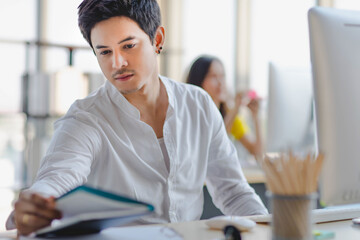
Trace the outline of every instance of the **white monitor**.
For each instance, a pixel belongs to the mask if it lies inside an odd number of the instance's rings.
[[[281,63],[270,62],[269,67],[269,84],[266,133],[266,152],[282,152],[290,150],[294,152],[310,152],[315,150],[313,107],[311,72],[310,66],[291,66]]]
[[[325,155],[324,164],[320,179],[320,201],[326,205],[341,205],[355,203],[360,203],[360,12],[319,7],[314,7],[308,11],[311,58],[312,63],[317,133],[318,151]]]

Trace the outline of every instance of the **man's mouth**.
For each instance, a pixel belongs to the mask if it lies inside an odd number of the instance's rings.
[[[115,75],[114,78],[115,80],[122,81],[127,81],[132,77],[135,75],[132,73],[125,73],[127,74],[123,74]]]

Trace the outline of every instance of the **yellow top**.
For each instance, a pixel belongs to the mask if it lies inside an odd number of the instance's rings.
[[[231,130],[231,135],[237,140],[241,139],[249,130],[249,128],[246,124],[244,120],[238,115],[237,115],[234,120]]]

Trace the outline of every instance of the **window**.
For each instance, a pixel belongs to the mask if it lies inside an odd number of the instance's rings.
[[[275,0],[269,1],[253,0],[251,7],[251,38],[250,87],[258,91],[259,95],[263,97],[267,97],[268,87],[268,65],[270,61],[282,62],[297,66],[298,65],[302,66],[310,64],[310,57],[307,18],[307,10],[316,4],[313,0],[296,0],[291,1],[285,0]]]
[[[0,12],[0,63],[1,67],[0,74],[0,83],[2,87],[0,89],[0,113],[15,113],[21,111],[21,81],[26,65],[26,50],[25,45],[20,42],[27,40],[32,40],[35,38],[36,28],[36,7],[35,0],[14,0],[12,1],[2,1]]]
[[[88,44],[82,35],[78,27],[77,20],[77,9],[82,0],[63,1],[53,0],[47,0],[46,9],[46,17],[47,19],[45,27],[46,31],[46,38],[48,42],[52,43],[75,46],[81,46],[88,47]],[[101,71],[96,59],[90,47],[87,49],[75,49],[73,53],[74,67],[83,72],[100,73]],[[69,61],[69,53],[67,49],[59,48],[47,48],[46,53],[46,66],[45,70],[48,72],[57,72],[67,66]]]
[[[235,53],[234,49],[235,45],[235,1],[228,0],[219,2],[218,0],[183,0],[183,37],[182,46],[184,50],[182,58],[182,65],[183,79],[185,79],[189,67],[195,58],[202,54],[210,54],[219,57],[223,62],[225,67],[228,86],[234,86],[234,63]]]

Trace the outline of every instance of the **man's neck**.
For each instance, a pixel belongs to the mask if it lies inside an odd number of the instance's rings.
[[[152,108],[156,106],[156,102],[157,102],[160,95],[160,81],[158,77],[155,78],[150,81],[152,82],[147,82],[142,88],[133,93],[128,94],[124,94],[125,98],[134,106],[141,112],[139,113],[146,111],[149,107]]]
[[[140,114],[140,119],[152,127],[154,131],[158,138],[162,136],[162,130],[165,119],[168,106],[168,98],[165,86],[158,77],[156,79],[152,80],[152,82],[143,86],[140,90],[135,93],[131,94],[125,96],[129,102],[139,110]]]

